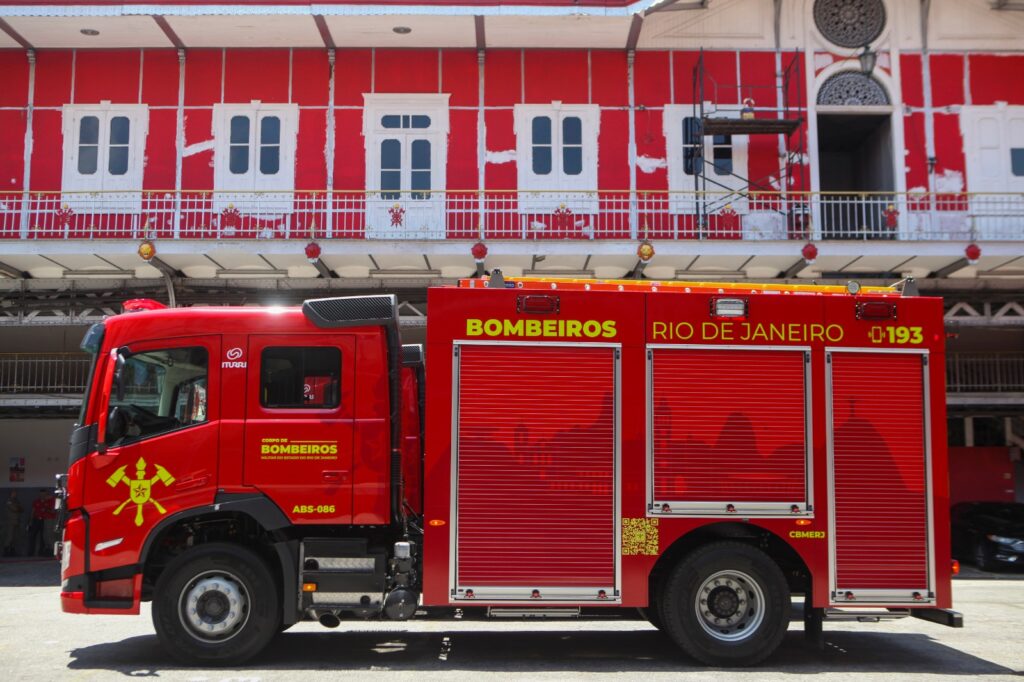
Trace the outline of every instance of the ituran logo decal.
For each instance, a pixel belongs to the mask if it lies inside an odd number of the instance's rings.
[[[153,486],[158,483],[168,486],[175,482],[175,478],[161,465],[155,465],[155,475],[150,478],[146,476],[147,463],[140,457],[136,464],[136,479],[132,479],[125,473],[127,466],[120,466],[107,480],[108,485],[115,488],[122,482],[129,487],[129,497],[114,510],[113,515],[119,515],[124,508],[130,503],[134,503],[137,507],[134,522],[136,526],[141,526],[143,522],[143,508],[147,503],[151,503],[161,515],[166,514],[166,509],[155,499],[151,497]]]
[[[226,360],[222,362],[222,368],[247,368],[247,362],[241,359],[244,351],[239,347],[235,347],[226,351]]]

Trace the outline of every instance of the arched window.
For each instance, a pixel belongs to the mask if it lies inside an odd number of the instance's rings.
[[[891,103],[888,94],[878,81],[867,75],[856,71],[845,71],[833,75],[824,82],[818,92],[817,105],[848,106],[886,106]]]

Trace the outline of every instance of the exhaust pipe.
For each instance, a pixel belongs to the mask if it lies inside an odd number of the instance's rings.
[[[321,625],[327,628],[338,628],[341,622],[337,615],[329,612],[323,614],[318,618]]]

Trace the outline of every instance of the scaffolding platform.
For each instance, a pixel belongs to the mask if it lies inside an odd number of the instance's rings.
[[[803,118],[758,118],[748,119],[726,118],[717,118],[705,116],[702,120],[702,128],[704,136],[721,135],[783,134],[788,135],[796,131],[803,122]]]

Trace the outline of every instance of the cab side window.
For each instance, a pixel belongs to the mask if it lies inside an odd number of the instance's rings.
[[[340,402],[341,351],[334,347],[267,347],[262,351],[261,360],[260,402],[263,407],[274,408],[307,408],[330,409],[338,407]]]
[[[121,396],[113,390],[109,405],[108,434],[110,444],[122,445],[160,434],[207,421],[208,351],[202,347],[185,347],[141,352],[127,356],[119,378]]]

